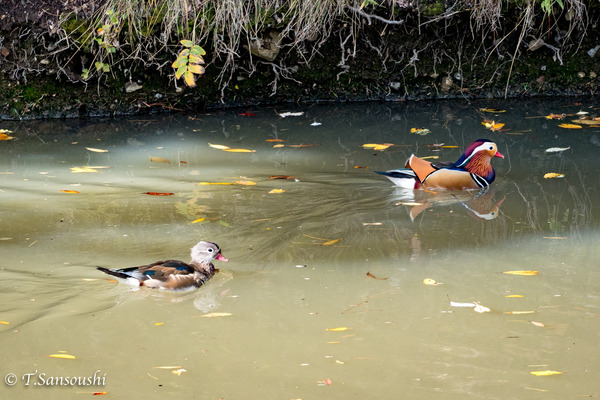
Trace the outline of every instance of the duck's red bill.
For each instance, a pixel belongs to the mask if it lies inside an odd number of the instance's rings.
[[[498,150],[494,156],[496,157],[503,158],[504,158],[504,157]]]
[[[223,256],[223,255],[219,253],[216,258],[218,260],[227,262],[229,260]]]

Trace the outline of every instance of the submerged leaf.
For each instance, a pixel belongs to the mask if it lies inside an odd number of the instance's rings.
[[[508,274],[525,276],[537,275],[539,272],[535,270],[514,270],[512,271],[504,271],[501,273]]]
[[[329,246],[337,243],[341,241],[343,239],[339,238],[341,239],[337,239],[329,240],[321,244],[321,246]]]
[[[221,312],[212,312],[214,313],[209,313],[201,315],[200,317],[206,318],[223,317],[229,316],[233,315],[231,313]]]
[[[555,147],[549,148],[545,150],[547,153],[558,152],[566,151],[566,150],[570,149],[570,146],[565,148]]]
[[[150,157],[150,161],[153,162],[160,163],[164,163],[171,164],[171,161],[163,157]]]

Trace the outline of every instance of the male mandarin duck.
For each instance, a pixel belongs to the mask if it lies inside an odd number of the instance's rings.
[[[129,283],[133,283],[139,286],[172,290],[195,288],[199,287],[211,278],[216,272],[211,260],[229,261],[221,253],[220,247],[215,243],[204,241],[200,241],[191,250],[191,261],[189,264],[178,260],[170,260],[155,262],[151,264],[137,267],[132,267],[120,269],[109,269],[101,267],[97,267],[97,269],[110,275],[120,278],[126,279]]]
[[[460,158],[455,162],[430,162],[417,157],[413,153],[406,163],[406,169],[389,170],[385,172],[375,171],[387,177],[398,186],[408,189],[439,189],[456,190],[479,189],[487,187],[495,180],[495,172],[490,162],[493,157],[505,158],[497,149],[497,145],[488,139],[479,139],[470,144]]]

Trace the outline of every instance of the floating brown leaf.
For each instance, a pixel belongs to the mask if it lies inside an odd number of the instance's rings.
[[[155,196],[169,196],[174,195],[174,193],[166,192],[145,192],[141,194],[145,194]]]
[[[298,180],[298,178],[293,176],[281,175],[272,175],[274,176],[269,176],[269,180],[283,179]]]
[[[375,276],[369,272],[367,272],[366,275],[371,278],[378,280],[385,280],[389,279],[387,277],[385,278],[379,278]]]

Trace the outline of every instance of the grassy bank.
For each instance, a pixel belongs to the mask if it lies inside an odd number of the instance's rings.
[[[460,0],[450,6],[440,0],[363,0],[248,0],[244,1],[128,0],[90,1],[81,6],[67,1],[51,10],[24,9],[17,0],[2,2],[2,14],[10,16],[0,23],[1,72],[0,113],[6,118],[108,115],[112,114],[299,101],[404,100],[423,98],[474,97],[507,97],[537,95],[595,95],[598,90],[598,73],[592,52],[600,43],[594,27],[599,23],[600,6],[577,0],[521,0],[515,1],[483,0]],[[23,12],[39,19],[18,18]]]

